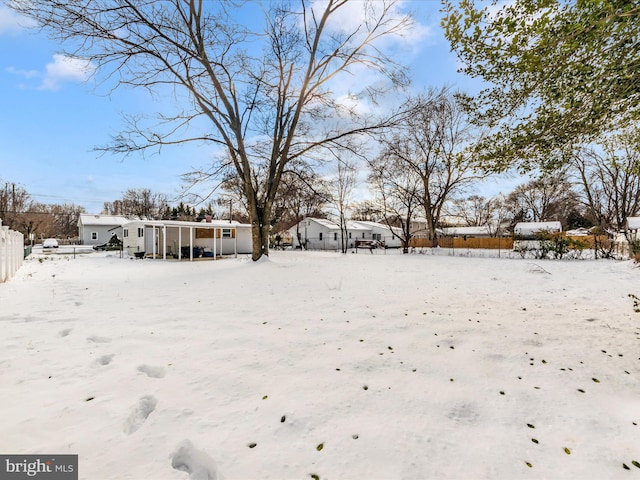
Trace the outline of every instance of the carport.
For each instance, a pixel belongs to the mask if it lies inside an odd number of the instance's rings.
[[[237,229],[242,224],[225,222],[189,222],[166,220],[134,220],[123,226],[123,237],[125,250],[132,255],[163,259],[172,258],[180,260],[185,259],[192,261],[197,258],[210,258],[214,260],[223,254],[238,255],[238,240]]]

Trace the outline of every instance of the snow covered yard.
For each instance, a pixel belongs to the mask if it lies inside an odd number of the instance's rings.
[[[306,252],[273,252],[269,260],[255,264],[245,259],[187,263],[122,259],[111,253],[29,259],[10,282],[0,285],[0,401],[0,452],[78,454],[81,479],[388,479],[639,478],[640,469],[640,313],[636,312],[640,289],[640,270],[630,262],[598,261],[541,261],[425,255],[347,255]]]

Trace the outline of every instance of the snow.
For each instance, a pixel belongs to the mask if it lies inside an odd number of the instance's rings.
[[[110,252],[70,255],[32,255],[9,283],[0,284],[0,317],[3,347],[0,351],[0,452],[78,454],[80,479],[347,479],[394,479],[625,478],[640,474],[640,394],[640,314],[638,308],[640,269],[630,261],[588,260],[556,261],[448,256],[448,250],[436,250],[439,255],[402,255],[392,251],[370,255],[284,251],[255,264],[246,258],[193,262],[126,259]]]
[[[517,235],[527,236],[542,232],[562,232],[562,227],[561,222],[557,221],[551,221],[547,222],[520,222],[515,225],[514,229],[514,233]]]

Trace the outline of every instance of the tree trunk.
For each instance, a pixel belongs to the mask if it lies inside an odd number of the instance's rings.
[[[270,219],[266,209],[258,207],[251,209],[251,220],[252,242],[252,260],[257,261],[264,255],[269,256],[269,250]]]
[[[431,242],[431,247],[438,247],[438,237],[436,229],[436,223],[434,220],[433,216],[429,215],[428,214],[427,218],[429,230],[429,238]]]

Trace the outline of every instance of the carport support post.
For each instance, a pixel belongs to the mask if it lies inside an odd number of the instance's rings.
[[[237,229],[238,228],[234,229],[234,258],[237,258]]]
[[[216,234],[217,230],[214,226],[213,233],[213,255],[214,261],[216,258],[216,241],[217,239]]]
[[[155,226],[152,226],[152,253],[153,257],[151,258],[155,259],[156,257],[156,230]]]
[[[181,251],[182,253],[182,228],[180,225],[178,228],[178,259],[181,260],[182,258]]]
[[[167,244],[167,238],[166,234],[167,230],[166,225],[163,225],[163,260],[166,260],[166,253],[167,247],[166,242]]]
[[[189,245],[190,253],[190,261],[193,261],[193,227],[189,227],[190,235],[190,241]]]

